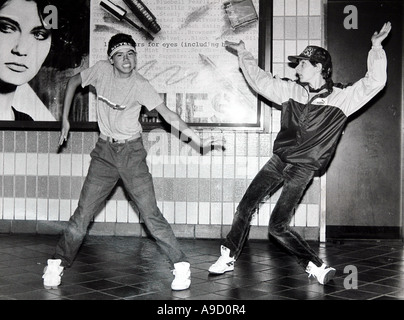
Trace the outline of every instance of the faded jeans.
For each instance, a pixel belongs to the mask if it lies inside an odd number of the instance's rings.
[[[168,257],[172,264],[187,260],[185,254],[181,251],[180,246],[170,226],[157,206],[152,178],[146,162],[147,153],[144,148],[142,138],[135,139],[124,143],[112,143],[99,138],[95,147],[91,154],[91,161],[87,176],[82,188],[78,206],[70,220],[59,241],[53,259],[62,259],[62,266],[67,267],[71,266],[87,232],[88,227],[91,221],[104,205],[106,199],[120,178],[121,178],[129,197],[135,204],[148,230],[158,245]]]
[[[291,220],[307,186],[312,180],[315,172],[300,166],[283,162],[277,155],[273,155],[257,174],[249,186],[237,208],[233,221],[231,229],[223,243],[224,246],[230,249],[230,254],[236,259],[238,258],[248,237],[252,216],[257,210],[261,202],[271,195],[283,185],[281,194],[271,215],[268,230],[270,235],[276,239],[288,252],[296,257],[300,265],[305,268],[310,260],[319,267],[323,262],[300,235],[290,227]]]

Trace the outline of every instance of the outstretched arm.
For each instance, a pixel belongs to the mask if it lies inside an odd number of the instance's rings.
[[[201,139],[198,134],[197,134],[180,118],[178,114],[168,109],[166,105],[163,103],[155,108],[165,121],[173,127],[178,131],[187,136],[191,140],[191,144],[194,144],[201,149],[200,150],[204,155],[206,151],[215,145],[223,147],[222,142],[218,140],[213,138]]]
[[[293,87],[297,85],[290,81],[284,81],[277,77],[274,77],[271,73],[264,70],[259,67],[255,58],[246,48],[244,43],[241,39],[238,43],[227,41],[225,43],[226,48],[231,52],[235,53],[238,57],[239,65],[243,73],[244,78],[254,91],[262,96],[278,105],[280,105],[291,97],[291,92],[294,92]]]
[[[387,58],[382,46],[382,42],[388,35],[391,30],[391,23],[387,22],[382,27],[380,31],[373,34],[371,38],[372,48],[369,52],[367,62],[368,66],[366,75],[351,86],[347,87],[340,96],[341,101],[339,101],[345,114],[349,116],[357,111],[362,107],[379,92],[383,89],[387,81]]]
[[[81,84],[82,82],[81,76],[80,74],[76,74],[70,78],[67,84],[65,92],[63,111],[62,118],[62,126],[61,133],[59,141],[59,145],[62,145],[67,139],[70,128],[70,124],[68,118],[72,103],[76,90]]]

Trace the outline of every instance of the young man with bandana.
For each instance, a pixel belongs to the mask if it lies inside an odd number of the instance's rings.
[[[171,228],[157,206],[152,178],[146,162],[146,153],[141,136],[142,128],[138,120],[141,106],[145,106],[148,110],[156,109],[164,120],[178,131],[186,135],[197,148],[210,147],[217,142],[211,139],[203,140],[175,113],[168,109],[160,96],[144,77],[136,71],[136,44],[130,35],[118,34],[110,39],[108,46],[108,60],[99,61],[94,65],[69,79],[65,94],[61,134],[59,144],[63,144],[67,139],[70,127],[68,116],[75,92],[78,87],[92,85],[97,91],[97,118],[100,135],[95,147],[91,153],[91,161],[87,176],[82,188],[78,205],[56,247],[55,253],[44,270],[43,281],[45,289],[56,288],[60,285],[64,268],[71,266],[85,237],[89,225],[94,216],[99,212],[118,180],[121,179],[130,198],[136,205],[147,229],[158,245],[167,256],[172,264],[175,277],[171,285],[172,290],[184,290],[190,286],[190,265]]]
[[[273,155],[257,174],[246,191],[237,208],[231,228],[220,249],[221,257],[208,269],[211,274],[221,274],[234,270],[234,266],[248,237],[251,219],[261,202],[283,185],[283,189],[269,220],[269,233],[286,251],[295,256],[298,262],[309,275],[315,277],[320,284],[325,284],[334,277],[336,270],[328,266],[324,262],[300,235],[290,227],[290,222],[304,192],[311,181],[316,171],[322,172],[327,166],[334,153],[336,146],[349,116],[361,108],[385,86],[387,79],[387,58],[381,44],[391,30],[391,23],[384,24],[380,32],[375,32],[371,38],[372,47],[368,55],[368,71],[364,78],[351,85],[343,87],[334,85],[331,78],[332,70],[331,56],[326,49],[316,46],[308,46],[299,56],[288,56],[289,60],[296,65],[297,81],[286,80],[275,77],[259,68],[252,54],[246,50],[243,42],[236,43],[226,42],[226,46],[237,53],[240,67],[248,83],[255,91],[282,108],[281,121],[281,128],[274,142]]]

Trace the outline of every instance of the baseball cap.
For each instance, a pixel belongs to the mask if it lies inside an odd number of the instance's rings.
[[[131,49],[135,51],[136,53],[136,43],[130,35],[120,33],[111,37],[110,42],[109,40],[108,46],[107,53],[110,58],[118,51],[122,49]]]
[[[323,67],[328,67],[331,63],[331,57],[328,51],[321,47],[310,45],[308,45],[300,55],[294,56],[288,56],[289,60],[294,63],[298,63],[298,61],[302,59],[306,60],[310,60],[318,63],[322,63]]]

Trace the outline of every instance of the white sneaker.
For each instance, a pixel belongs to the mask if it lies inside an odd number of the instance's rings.
[[[174,264],[174,268],[173,273],[175,277],[171,285],[172,290],[185,290],[189,288],[191,283],[191,277],[190,264],[187,262],[180,262]]]
[[[306,271],[309,275],[309,277],[312,276],[316,278],[320,284],[325,284],[331,280],[335,275],[336,271],[334,268],[330,267],[327,266],[323,263],[321,267],[317,267],[315,264],[310,261],[306,267]]]
[[[222,274],[226,272],[232,271],[234,270],[234,266],[235,260],[233,257],[230,257],[230,249],[222,245],[221,248],[221,255],[216,262],[209,268],[209,272],[213,274]]]
[[[43,282],[45,289],[57,289],[61,282],[61,277],[63,274],[64,267],[60,266],[61,262],[61,259],[48,259],[47,262],[48,265],[44,268],[44,273],[42,277],[44,279]]]

